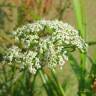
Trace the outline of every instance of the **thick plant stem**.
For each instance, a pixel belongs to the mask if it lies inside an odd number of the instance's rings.
[[[77,26],[80,33],[80,34],[83,38],[86,39],[86,18],[85,18],[86,17],[84,12],[84,6],[83,6],[84,0],[73,0],[74,13],[75,12],[76,20],[77,20]],[[80,54],[80,57],[81,57],[81,62],[80,62],[81,64],[82,73],[81,73],[82,75],[81,75],[80,83],[79,83],[79,87],[81,88],[79,90],[80,92],[79,92],[80,93],[79,96],[83,96],[82,92],[84,91],[84,88],[85,88],[85,70],[86,70],[86,54],[83,54],[83,53]],[[82,92],[81,91],[82,91]],[[80,92],[81,92],[81,93]]]
[[[48,82],[48,78],[46,74],[44,74],[42,70],[39,70],[40,76],[44,85],[45,88],[48,93],[50,93],[48,89],[48,85],[47,87]],[[61,96],[65,96],[64,93],[64,91],[61,85],[58,81],[55,75],[55,71],[54,69],[53,75],[55,76],[55,80],[58,87],[58,91],[59,89],[60,91]],[[53,96],[58,96],[56,95],[55,95]],[[51,95],[52,95],[52,94],[51,93]]]
[[[73,0],[73,4],[75,15],[76,17],[78,30],[79,30],[82,37],[85,38],[85,34],[86,32],[85,31],[86,27],[85,29],[86,25],[85,14],[84,14],[83,1],[81,0]]]
[[[55,92],[53,91],[55,90],[48,90],[50,89],[50,85],[48,85],[48,78],[46,74],[45,75],[42,69],[40,71],[39,69],[40,76],[42,81],[44,85],[44,87],[46,91],[48,96],[53,95],[51,96],[57,96]],[[56,95],[54,95],[54,94],[55,94]]]
[[[40,76],[46,89],[47,91],[48,89],[48,88],[46,84],[47,84],[46,78],[45,77],[42,71],[43,70],[39,70]]]
[[[58,88],[60,91],[62,95],[63,96],[65,96],[64,91],[61,84],[59,82],[56,77],[56,73],[54,69],[52,69],[52,74],[54,77],[57,84]]]

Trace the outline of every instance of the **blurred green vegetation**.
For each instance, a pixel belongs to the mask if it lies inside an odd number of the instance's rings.
[[[60,94],[60,90],[58,90],[58,85],[60,81],[65,93],[65,96],[77,96],[79,86],[79,88],[83,86],[81,83],[80,78],[81,70],[79,65],[81,64],[80,61],[80,55],[77,50],[74,54],[74,56],[70,54],[69,59],[70,57],[70,59],[69,63],[64,66],[63,70],[59,70],[57,67],[57,73],[54,74],[50,72],[46,69],[44,72],[44,75],[46,72],[47,76],[47,83],[42,85],[42,81],[38,75],[36,73],[36,76],[31,76],[31,74],[25,71],[23,72],[18,70],[15,65],[11,66],[12,67],[0,63],[0,96],[48,96],[63,96]],[[14,40],[12,37],[12,33],[16,28],[21,26],[27,23],[30,23],[40,19],[50,19],[50,20],[54,19],[58,19],[69,23],[73,26],[76,27],[77,23],[74,11],[73,3],[72,0],[0,0],[0,61],[2,61],[4,53],[6,52],[6,48],[7,48],[14,44]],[[91,46],[88,47],[87,60],[87,64],[86,62],[85,69],[86,71],[84,75],[86,80],[83,92],[80,92],[84,95],[78,95],[79,96],[96,96],[96,84],[94,84],[96,80],[96,44],[96,19],[95,21],[96,15],[96,11],[95,13],[96,7],[96,0],[84,0],[83,3],[83,9],[85,9],[84,14],[86,15],[83,19],[86,19],[86,25],[85,23],[86,29],[86,40]],[[85,91],[86,95],[83,94]],[[58,77],[53,77],[56,75]],[[80,83],[81,85],[80,87],[79,85]],[[79,29],[78,26],[77,29]],[[44,94],[48,93],[47,94],[47,95]],[[54,75],[49,75],[52,74]],[[46,88],[47,85],[47,90]]]

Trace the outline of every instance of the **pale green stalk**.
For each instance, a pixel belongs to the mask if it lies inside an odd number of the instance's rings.
[[[73,0],[74,13],[75,12],[76,20],[77,20],[77,26],[80,33],[80,34],[84,39],[86,39],[86,18],[85,18],[86,16],[85,16],[85,12],[84,12],[84,5],[83,4],[84,4],[84,0]],[[80,56],[81,56],[81,69],[82,69],[82,77],[81,77],[81,81],[83,84],[82,84],[83,85],[82,88],[85,86],[85,83],[84,82],[85,82],[85,78],[84,78],[85,76],[84,75],[85,75],[85,69],[86,69],[86,54],[83,54],[82,52]],[[81,93],[81,96],[85,95]],[[81,84],[81,83],[80,84]],[[80,85],[81,86],[81,85]],[[80,91],[81,91],[81,90]]]
[[[62,95],[63,96],[65,96],[63,87],[62,86],[59,82],[56,77],[56,73],[54,69],[52,69],[52,73],[54,77],[57,84],[58,88],[60,91]]]
[[[61,84],[59,83],[56,77],[55,70],[52,70],[52,74],[54,75],[53,79],[55,77],[54,83],[55,81],[58,87],[59,92],[60,91],[61,96],[65,96],[64,93],[64,91]],[[43,83],[45,86],[47,92],[48,90],[48,84],[47,86],[48,82],[48,78],[46,74],[44,74],[42,70],[39,70],[40,75]]]
[[[78,30],[79,30],[82,37],[85,38],[86,38],[86,18],[84,8],[84,1],[82,0],[73,0],[73,2],[74,10],[77,22],[76,25],[77,23]]]
[[[45,85],[45,86],[47,90],[47,85],[46,87],[47,81],[44,74],[43,74],[42,70],[39,70],[40,75],[44,85]]]
[[[53,90],[50,89],[49,91],[50,85],[48,85],[48,78],[46,74],[44,73],[42,69],[40,70],[39,71],[39,72],[41,79],[43,83],[48,96],[52,95],[53,94],[55,94],[55,93],[54,90]],[[50,92],[52,91],[53,92],[53,93]],[[55,96],[57,95],[54,95]]]

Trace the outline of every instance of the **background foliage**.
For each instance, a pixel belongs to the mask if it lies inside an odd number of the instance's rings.
[[[49,96],[63,96],[61,90],[57,90],[62,87],[64,91],[65,96],[95,96],[96,94],[96,44],[96,19],[95,21],[96,14],[95,10],[96,2],[95,0],[48,0],[0,0],[0,61],[2,61],[4,53],[6,52],[5,50],[13,44],[14,44],[14,40],[12,37],[12,30],[15,30],[16,28],[21,26],[27,23],[35,21],[43,18],[48,19],[58,19],[69,23],[80,31],[81,35],[85,38],[89,45],[88,50],[88,54],[87,52],[86,56],[82,56],[78,51],[74,52],[75,55],[70,54],[69,59],[70,57],[70,61],[66,64],[64,66],[63,70],[59,70],[57,67],[57,73],[50,72],[46,69],[42,74],[44,75],[46,79],[46,83],[43,84],[41,79],[40,78],[41,75],[31,76],[31,74],[25,71],[23,72],[19,72],[15,65],[11,66],[11,67],[6,64],[4,65],[0,63],[0,96],[45,96],[45,94]]]

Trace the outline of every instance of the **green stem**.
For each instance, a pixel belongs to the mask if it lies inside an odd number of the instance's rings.
[[[96,41],[90,41],[92,42],[87,42],[87,43],[89,46],[96,45]]]
[[[49,90],[50,91],[49,89],[48,91],[48,84],[47,86],[48,82],[48,78],[46,74],[44,74],[42,70],[39,70],[40,76],[44,84],[44,86],[47,92],[50,94]],[[52,71],[53,75],[55,78],[56,83],[58,87],[58,91],[59,89],[60,91],[61,96],[65,96],[64,93],[64,91],[61,85],[58,81],[55,75],[55,71],[56,70]],[[56,96],[56,95],[57,94],[53,95]],[[54,94],[54,93],[53,92],[53,94]],[[49,94],[49,96],[50,96],[50,95]]]
[[[58,86],[58,90],[59,88],[62,95],[63,96],[65,96],[64,91],[64,89],[63,89],[61,84],[59,82],[56,77],[56,73],[54,69],[52,69],[52,75],[53,75]]]
[[[45,76],[42,71],[43,70],[39,70],[40,76],[43,82],[46,89],[47,89],[47,85],[46,87],[47,82]]]
[[[86,39],[86,20],[85,16],[86,18],[84,11],[84,5],[83,7],[84,0],[73,0],[73,2],[74,10],[77,22],[77,26],[80,33],[83,38]],[[81,59],[81,60],[80,64],[81,62],[82,75],[80,79],[80,82],[79,85],[80,83],[79,87],[80,87],[79,91],[84,91],[85,85],[85,77],[86,63],[86,54],[81,53],[80,55]],[[80,96],[83,96],[81,92]],[[81,85],[81,83],[82,83],[82,84]],[[82,85],[84,86],[81,86]]]
[[[78,30],[79,30],[82,37],[85,38],[85,36],[86,34],[85,35],[86,31],[85,33],[86,29],[86,21],[85,17],[86,17],[84,13],[83,2],[82,0],[73,0],[73,4],[75,15],[76,17]]]
[[[52,95],[53,96],[57,96],[53,94],[55,93],[51,90],[50,92],[49,88],[50,90],[50,85],[48,85],[48,79],[47,75],[45,75],[42,69],[40,71],[39,69],[40,76],[44,85],[45,88],[48,96]]]

